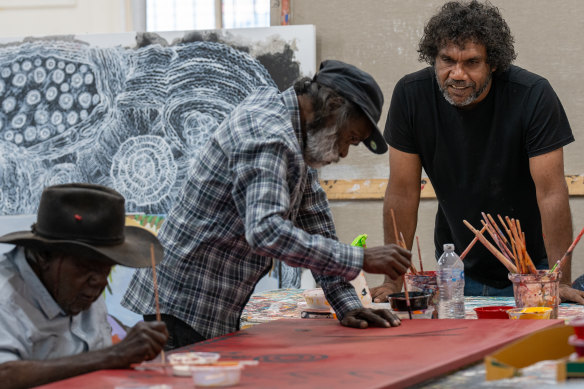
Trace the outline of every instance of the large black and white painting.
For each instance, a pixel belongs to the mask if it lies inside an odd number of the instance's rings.
[[[188,173],[190,162],[211,134],[235,106],[256,87],[270,85],[285,89],[298,77],[313,75],[315,68],[315,34],[313,26],[288,26],[267,28],[186,32],[44,37],[27,38],[17,41],[4,40],[0,50],[0,215],[35,214],[40,194],[45,186],[70,182],[90,182],[113,187],[126,197],[127,211],[154,214],[167,213]]]

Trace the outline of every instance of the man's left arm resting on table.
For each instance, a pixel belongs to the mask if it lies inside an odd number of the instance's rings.
[[[564,176],[563,149],[561,148],[529,159],[531,174],[535,184],[538,206],[540,211],[545,245],[550,268],[562,257],[572,242],[573,233],[568,190]],[[584,305],[584,292],[571,288],[571,260],[569,256],[562,267],[562,276],[560,282],[560,296],[562,301],[573,301]]]
[[[338,319],[346,326],[364,328],[370,324],[382,327],[386,326],[386,322],[395,325],[399,324],[399,320],[393,317],[372,312],[371,310],[364,308],[353,286],[343,277],[335,276],[326,276],[313,272],[314,278],[322,287],[325,292],[327,299],[337,314]],[[320,186],[317,171],[309,168],[309,175],[308,184],[303,197],[302,205],[296,220],[299,227],[309,233],[321,235],[338,241],[330,208],[324,189]]]
[[[317,170],[312,169],[308,169],[308,175],[307,184],[303,196],[301,207],[297,216],[296,221],[297,225],[305,231],[311,234],[321,235],[331,239],[338,240],[330,207],[324,190],[319,183]],[[328,300],[341,321],[346,313],[354,309],[362,308],[362,305],[354,289],[350,283],[342,277],[326,276],[312,272],[315,279],[323,288],[327,295]]]

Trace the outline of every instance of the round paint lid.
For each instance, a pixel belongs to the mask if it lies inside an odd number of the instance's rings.
[[[581,339],[579,338],[575,335],[571,335],[568,340],[568,343],[573,346],[578,347],[584,347],[584,339]]]
[[[584,327],[584,317],[576,317],[569,322],[568,325],[575,327]]]

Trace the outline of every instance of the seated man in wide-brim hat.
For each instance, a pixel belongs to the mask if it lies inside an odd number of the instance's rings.
[[[14,232],[0,237],[0,243],[9,243],[17,246],[0,259],[0,367],[0,381],[3,387],[26,387],[43,384],[100,369],[124,368],[132,364],[155,358],[166,343],[168,335],[164,322],[137,323],[120,343],[112,346],[111,328],[107,322],[105,302],[101,296],[107,284],[107,277],[114,264],[132,267],[148,267],[151,263],[151,244],[156,262],[162,259],[162,248],[156,237],[145,229],[125,225],[124,198],[118,192],[103,186],[87,184],[67,184],[48,187],[42,193],[36,222],[30,231]]]

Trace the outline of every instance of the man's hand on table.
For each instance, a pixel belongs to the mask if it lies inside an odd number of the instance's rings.
[[[359,308],[346,313],[341,322],[343,326],[363,329],[370,326],[379,327],[393,327],[401,325],[401,319],[389,310],[383,309]]]
[[[584,305],[584,291],[572,288],[570,284],[564,284],[560,283],[559,294],[562,302],[572,302]]]
[[[114,359],[118,359],[115,367],[122,368],[127,367],[132,364],[154,359],[158,355],[165,345],[169,335],[165,323],[157,321],[150,322],[140,322],[130,329],[124,339],[119,343],[110,348],[114,354]]]

